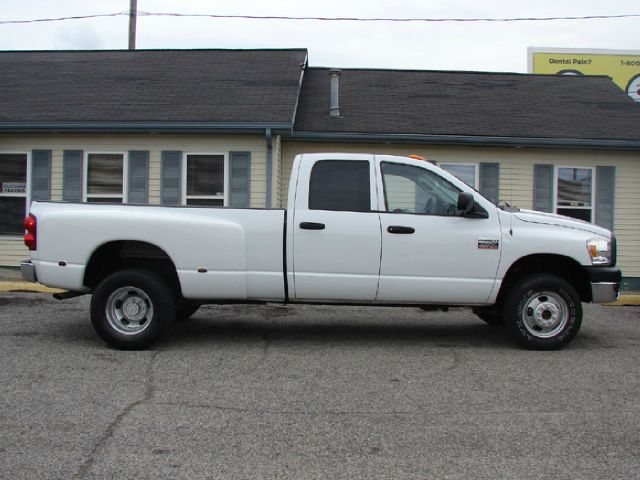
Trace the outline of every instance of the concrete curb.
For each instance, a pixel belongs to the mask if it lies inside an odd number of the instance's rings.
[[[24,282],[4,281],[0,283],[0,292],[20,292],[43,293],[48,293],[52,294],[64,291],[64,290],[53,288],[47,287],[38,283]]]
[[[607,306],[640,306],[640,294],[634,294],[621,294],[619,298],[616,302],[605,304]]]

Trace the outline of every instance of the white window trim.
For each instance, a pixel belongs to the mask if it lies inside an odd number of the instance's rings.
[[[595,223],[596,202],[595,204],[596,181],[596,168],[587,166],[563,165],[554,165],[553,190],[553,213],[557,214],[557,208],[583,210],[591,210],[591,223]],[[563,168],[572,169],[585,169],[591,171],[591,207],[577,206],[558,206],[558,188],[559,170]]]
[[[438,166],[452,175],[454,175],[447,171],[445,167],[446,165],[463,166],[474,166],[474,183],[471,187],[478,191],[479,189],[479,183],[480,167],[479,163],[457,162],[438,162]],[[464,181],[461,178],[460,181]]]
[[[27,151],[6,151],[2,150],[0,154],[5,155],[25,155],[27,164],[26,183],[26,189],[25,194],[4,194],[0,192],[0,197],[20,197],[24,196],[25,200],[25,211],[27,215],[30,209],[31,201],[32,167],[31,162],[31,152]],[[14,239],[24,234],[5,234],[0,234],[0,239]]]
[[[106,198],[121,199],[123,204],[128,203],[128,156],[127,152],[121,151],[88,151],[84,153],[83,166],[83,184],[82,201],[87,202],[91,198]],[[95,154],[114,155],[123,155],[123,173],[122,178],[123,182],[122,191],[122,195],[110,194],[88,194],[88,161],[89,155],[97,155]]]
[[[229,198],[230,179],[229,176],[229,157],[228,153],[218,152],[184,152],[181,164],[181,205],[187,205],[187,199],[223,200],[223,206],[228,206]],[[222,196],[216,195],[187,195],[187,167],[188,157],[193,155],[200,155],[223,156],[224,160],[223,161],[223,185],[224,191]]]

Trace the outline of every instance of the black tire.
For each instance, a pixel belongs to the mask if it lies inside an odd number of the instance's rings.
[[[112,274],[103,280],[94,291],[91,302],[91,320],[94,328],[100,337],[112,347],[127,350],[139,350],[146,349],[160,338],[174,319],[176,314],[176,303],[174,294],[162,278],[153,273],[143,270],[124,270]]]
[[[176,321],[180,322],[188,319],[196,313],[202,304],[183,299],[181,299],[177,302]]]
[[[576,291],[568,282],[557,276],[545,274],[538,274],[525,278],[516,283],[509,293],[504,303],[503,316],[505,325],[517,342],[526,348],[534,350],[553,350],[561,348],[570,343],[579,331],[582,320],[582,307],[580,298]]]
[[[502,326],[504,322],[502,310],[495,306],[490,307],[473,307],[472,310],[475,315],[488,324],[494,326]]]

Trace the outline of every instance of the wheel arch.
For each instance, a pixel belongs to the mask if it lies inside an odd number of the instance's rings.
[[[94,290],[101,281],[109,275],[118,271],[128,269],[140,269],[150,271],[164,279],[170,287],[181,294],[181,286],[175,265],[171,258],[162,248],[148,242],[133,240],[119,240],[105,243],[94,250],[90,257],[85,270],[83,281],[84,285]]]
[[[496,303],[501,304],[511,288],[519,281],[526,277],[537,274],[549,274],[557,276],[563,279],[573,286],[578,294],[582,302],[590,302],[592,299],[591,287],[587,272],[576,260],[566,256],[554,254],[533,254],[521,258],[512,264],[506,273],[501,284]]]

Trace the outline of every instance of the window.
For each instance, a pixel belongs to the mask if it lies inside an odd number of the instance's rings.
[[[23,222],[26,215],[27,197],[27,154],[0,154],[0,234],[24,234]]]
[[[368,161],[323,160],[316,163],[313,167],[310,178],[309,209],[314,210],[347,211],[366,212],[371,210],[370,179],[370,165]]]
[[[558,167],[557,172],[556,197],[556,213],[591,222],[593,218],[592,208],[593,204],[592,198],[593,194],[593,168],[585,168]]]
[[[203,206],[225,206],[225,155],[221,154],[188,154],[186,157],[186,173],[184,176],[186,184],[186,194],[185,203],[188,205]]]
[[[453,163],[444,163],[439,166],[449,173],[453,175],[471,187],[477,190],[478,188],[478,170],[477,165],[473,164]]]
[[[428,170],[414,166],[384,162],[381,165],[387,211],[395,213],[413,213],[437,215],[455,215],[457,211],[457,201],[460,190],[443,178]]]
[[[120,153],[90,153],[87,155],[86,194],[86,201],[92,203],[124,203],[124,155]]]

